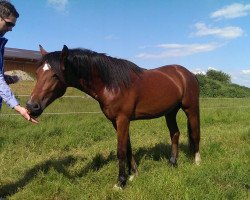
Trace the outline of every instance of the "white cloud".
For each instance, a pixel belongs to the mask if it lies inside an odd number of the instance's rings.
[[[68,3],[68,0],[47,0],[48,4],[52,7],[56,9],[57,11],[64,12]]]
[[[205,75],[207,72],[207,71],[211,70],[218,71],[220,71],[214,67],[209,67],[205,70],[200,68],[196,68],[192,70],[191,71],[195,74],[201,74]]]
[[[248,70],[242,70],[241,73],[245,75],[250,75],[250,69]]]
[[[250,69],[244,69],[246,70],[241,70],[237,72],[232,73],[231,78],[232,76],[232,82],[236,83],[240,85],[245,86],[249,88],[250,88]]]
[[[141,53],[135,57],[138,57],[136,58],[149,59],[160,59],[170,57],[179,57],[188,56],[194,54],[203,52],[207,52],[212,51],[222,46],[222,44],[212,43],[209,43],[205,44],[162,44],[155,46],[161,49],[164,49],[159,53]]]
[[[115,40],[119,39],[116,35],[112,34],[108,35],[103,38],[106,40]]]
[[[205,71],[199,68],[195,68],[197,69],[192,70],[191,69],[192,73],[196,74],[200,74],[205,75],[207,73]]]
[[[223,8],[216,11],[212,13],[211,13],[210,17],[218,20],[221,19],[231,19],[246,16],[250,11],[250,4],[245,4],[235,3],[224,7]]]
[[[213,67],[208,67],[208,70],[212,70],[217,71],[219,70]]]
[[[198,22],[200,23],[196,23],[195,26],[197,30],[198,31],[194,34],[197,36],[204,36],[211,35],[227,39],[233,39],[242,36],[244,32],[243,31],[240,27],[230,26],[222,28],[219,28],[215,27],[211,28],[207,27],[204,23]]]

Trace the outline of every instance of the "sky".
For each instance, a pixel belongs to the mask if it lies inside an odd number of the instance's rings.
[[[250,0],[11,0],[20,14],[16,26],[13,30],[4,36],[9,39],[7,47],[33,50],[37,50],[40,43],[48,52],[62,50],[63,44],[71,48],[85,48],[115,57],[129,60],[141,67],[151,69],[170,64],[180,64],[195,73],[204,73],[210,69],[222,71],[230,75],[233,83],[245,86],[250,88]]]

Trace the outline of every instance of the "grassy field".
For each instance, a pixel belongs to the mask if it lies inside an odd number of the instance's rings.
[[[183,112],[179,112],[178,117],[179,127],[181,131],[180,144],[180,152],[177,168],[173,168],[168,165],[168,159],[170,152],[170,140],[164,118],[132,122],[130,130],[133,150],[138,166],[140,175],[132,182],[128,182],[124,191],[116,191],[112,188],[116,181],[118,169],[116,155],[116,137],[115,132],[111,124],[100,111],[98,104],[93,100],[80,92],[70,89],[66,95],[77,95],[82,97],[72,98],[62,98],[54,102],[39,119],[40,123],[36,126],[23,120],[21,116],[15,115],[14,111],[4,106],[0,114],[0,196],[18,200],[51,199],[61,200],[68,199],[72,200],[87,199],[124,199],[128,200],[191,199],[250,199],[250,111],[250,98],[234,99],[227,98],[223,99],[201,99],[201,150],[202,162],[200,166],[195,166],[188,153],[187,145],[186,120]],[[30,94],[30,87],[23,83],[12,87],[23,105],[28,98],[20,94]],[[78,114],[72,114],[68,112],[78,112]]]

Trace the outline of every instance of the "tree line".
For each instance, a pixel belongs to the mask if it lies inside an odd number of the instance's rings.
[[[232,98],[233,97],[237,98],[250,97],[250,88],[249,88],[235,84],[232,83],[230,75],[221,71],[211,69],[206,72],[206,74],[196,74],[196,76],[199,82],[200,88],[200,96],[203,97],[228,97]]]

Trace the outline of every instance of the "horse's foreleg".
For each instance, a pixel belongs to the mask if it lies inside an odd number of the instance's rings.
[[[129,131],[129,120],[128,118],[123,116],[124,117],[118,117],[116,121],[117,137],[117,156],[119,165],[119,169],[118,180],[117,185],[114,187],[122,188],[125,186],[126,182],[126,175],[125,171],[126,165],[127,152]]]
[[[171,142],[171,157],[169,161],[173,166],[177,166],[178,149],[179,141],[179,137],[180,133],[177,124],[176,119],[176,115],[178,111],[177,109],[166,115],[165,116],[168,128],[170,132]]]
[[[130,136],[128,134],[127,150],[127,160],[128,168],[129,180],[132,181],[135,175],[136,177],[138,174],[137,164],[136,163],[132,153],[132,149],[130,140]],[[132,170],[132,174],[131,172]]]

